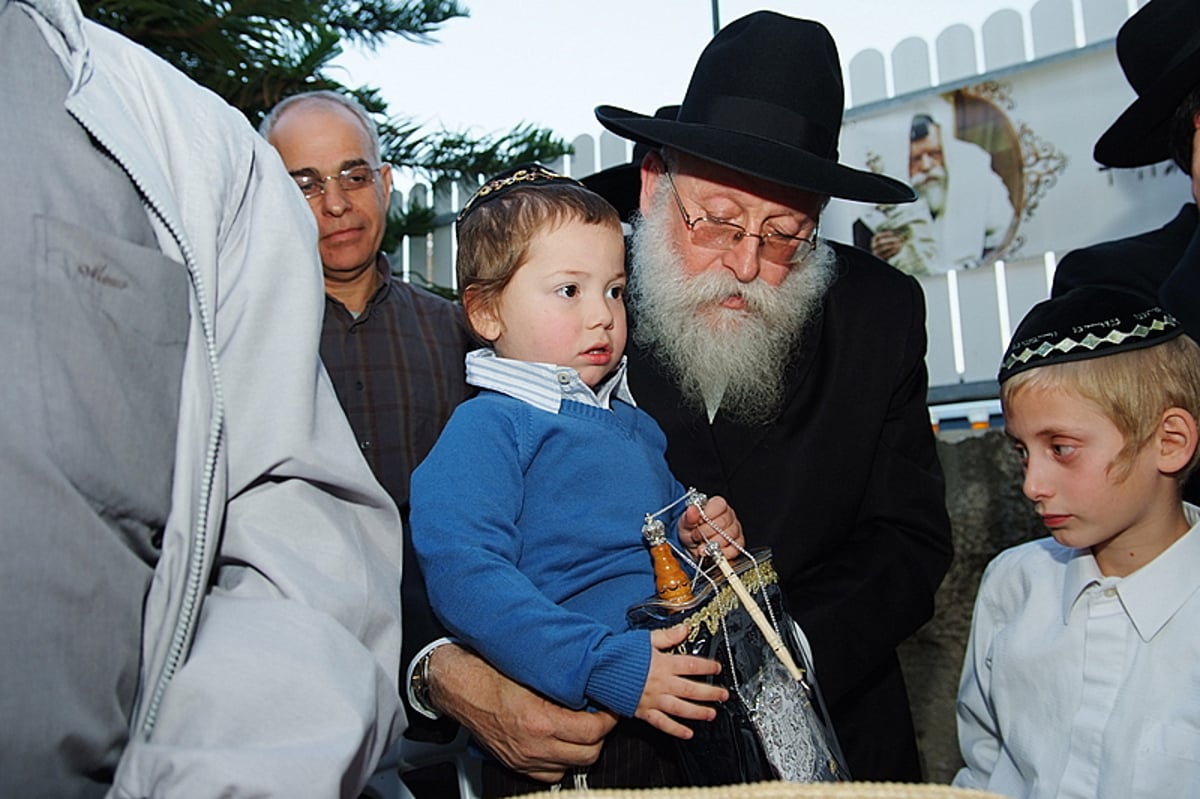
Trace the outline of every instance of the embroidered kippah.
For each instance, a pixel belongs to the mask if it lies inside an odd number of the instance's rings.
[[[581,182],[569,177],[552,171],[537,163],[519,165],[495,176],[487,181],[470,197],[457,214],[456,225],[461,225],[462,221],[474,210],[484,203],[495,199],[515,188],[562,183],[569,183],[586,189]]]
[[[1002,360],[998,376],[1001,383],[1021,371],[1050,364],[1083,360],[1156,345],[1180,335],[1183,330],[1177,319],[1149,298],[1125,291],[1099,286],[1081,286],[1035,305],[1020,323]]]

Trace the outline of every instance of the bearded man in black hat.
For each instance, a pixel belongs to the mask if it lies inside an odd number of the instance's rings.
[[[1094,148],[1094,160],[1109,167],[1126,168],[1146,166],[1170,159],[1186,174],[1191,176],[1193,197],[1200,196],[1200,163],[1196,162],[1197,119],[1200,114],[1200,4],[1192,0],[1151,0],[1124,23],[1117,34],[1116,49],[1121,68],[1138,96],[1099,139]],[[1129,289],[1154,300],[1165,278],[1182,256],[1197,226],[1197,206],[1190,202],[1164,227],[1128,238],[1102,243],[1065,255],[1057,267],[1051,294],[1056,297],[1081,284]]]
[[[634,228],[630,267],[634,346],[630,353],[630,381],[641,403],[669,436],[668,458],[685,483],[727,492],[745,510],[748,541],[771,546],[790,609],[812,645],[816,672],[854,779],[921,779],[907,699],[894,649],[931,616],[933,595],[949,564],[951,548],[942,481],[926,408],[924,299],[916,282],[863,253],[818,237],[819,216],[829,196],[874,203],[911,201],[912,190],[899,182],[836,163],[843,99],[837,48],[821,24],[761,11],[728,26],[703,54],[675,120],[659,120],[604,105],[596,110],[601,123],[620,135],[657,147],[641,163],[641,216]]]
[[[668,461],[684,483],[736,500],[752,546],[771,546],[789,610],[811,643],[815,672],[854,780],[921,780],[911,715],[895,648],[932,616],[934,595],[953,554],[942,478],[928,415],[924,299],[916,281],[861,250],[819,238],[818,219],[829,196],[880,204],[913,201],[912,189],[895,180],[838,164],[837,145],[844,102],[836,45],[823,25],[759,11],[725,27],[702,53],[677,116],[651,117],[603,105],[596,116],[610,130],[651,147],[640,166],[640,216],[635,220],[630,263],[634,325],[628,376],[636,397],[668,434]],[[467,724],[506,764],[542,779],[557,778],[567,766],[595,757],[591,736],[605,733],[598,719],[580,719],[512,686],[460,648],[442,646],[424,663],[431,701]]]

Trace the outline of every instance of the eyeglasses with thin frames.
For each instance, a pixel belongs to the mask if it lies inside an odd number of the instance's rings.
[[[319,176],[306,172],[291,174],[305,198],[311,200],[324,195],[326,184],[329,180],[336,180],[339,187],[343,192],[350,192],[365,188],[374,184],[381,167],[374,168],[364,165],[356,165],[342,170],[335,175]]]
[[[664,171],[679,210],[690,233],[692,242],[698,246],[710,249],[726,251],[732,249],[746,237],[758,238],[759,242],[759,255],[767,261],[781,265],[792,266],[802,261],[815,249],[817,241],[817,228],[806,238],[773,231],[756,234],[735,223],[706,216],[692,219],[687,212],[669,171]]]

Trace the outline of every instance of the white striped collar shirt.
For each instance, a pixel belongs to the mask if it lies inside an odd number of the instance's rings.
[[[603,409],[610,409],[614,398],[636,407],[636,403],[628,387],[626,371],[626,356],[622,357],[616,369],[594,390],[585,384],[574,368],[550,364],[521,361],[499,357],[492,348],[480,348],[466,355],[466,380],[471,385],[505,394],[551,413],[558,413],[564,400],[579,402]]]

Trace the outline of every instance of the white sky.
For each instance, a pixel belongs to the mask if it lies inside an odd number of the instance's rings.
[[[403,114],[431,129],[467,130],[476,135],[504,133],[522,122],[549,128],[569,141],[579,134],[600,131],[591,109],[605,103],[651,115],[659,105],[680,102],[697,56],[712,35],[712,0],[463,0],[472,16],[451,21],[436,34],[438,42],[428,46],[397,39],[375,52],[348,51],[337,62],[343,83],[379,86],[392,114]],[[978,34],[985,20],[999,9],[1012,8],[1021,14],[1028,30],[1029,12],[1036,0],[776,0],[766,3],[749,0],[718,0],[722,25],[761,7],[795,16],[814,18],[827,25],[838,45],[844,67],[861,49],[879,49],[887,59],[897,43],[913,35],[932,42],[947,26],[964,23]],[[1071,0],[1078,20],[1082,0]]]

